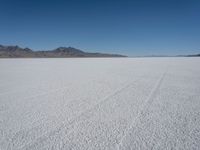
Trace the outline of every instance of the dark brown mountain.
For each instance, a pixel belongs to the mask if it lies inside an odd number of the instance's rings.
[[[60,58],[77,57],[127,57],[123,55],[113,54],[95,53],[91,53],[85,52],[81,50],[71,47],[60,47],[56,49],[52,50],[42,51],[34,51],[28,48],[22,48],[18,46],[6,46],[0,45],[0,58]]]

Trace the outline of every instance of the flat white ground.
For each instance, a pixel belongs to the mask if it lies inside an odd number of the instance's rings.
[[[41,150],[50,149],[55,150],[66,149],[89,149],[93,150],[98,149],[106,149],[110,150],[125,149],[187,149],[200,149],[200,58],[72,58],[67,59],[0,59],[0,150]]]

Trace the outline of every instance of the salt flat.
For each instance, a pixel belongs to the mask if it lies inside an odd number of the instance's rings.
[[[187,149],[200,149],[200,58],[177,58],[80,58],[58,59],[0,59],[0,150],[38,150],[51,149],[56,150],[81,149],[111,149],[115,150],[120,149]]]

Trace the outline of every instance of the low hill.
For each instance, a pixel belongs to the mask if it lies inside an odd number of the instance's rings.
[[[200,54],[195,54],[193,55],[187,55],[187,57],[200,57]]]

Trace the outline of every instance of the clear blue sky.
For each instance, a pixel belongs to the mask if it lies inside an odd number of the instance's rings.
[[[0,44],[7,45],[18,45],[22,47],[28,47],[37,50],[41,50],[53,49],[59,46],[70,46],[93,52],[106,52],[127,54],[131,56],[137,55],[166,54],[174,55],[175,54],[183,54],[200,53],[200,0],[97,0],[25,0],[0,0]]]

